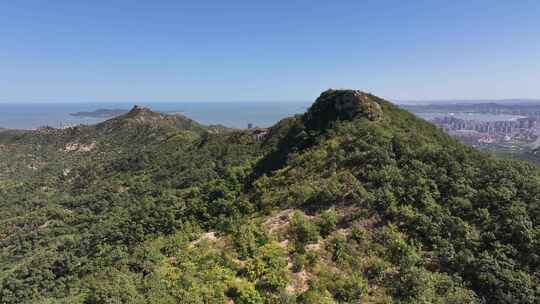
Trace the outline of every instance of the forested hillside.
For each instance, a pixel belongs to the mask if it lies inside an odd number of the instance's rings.
[[[325,303],[540,303],[540,170],[533,164],[495,158],[459,143],[428,123],[371,94],[349,90],[330,90],[323,92],[305,114],[284,119],[267,130],[241,130],[203,126],[185,117],[164,115],[137,106],[127,114],[94,126],[30,131],[0,131],[0,303]]]

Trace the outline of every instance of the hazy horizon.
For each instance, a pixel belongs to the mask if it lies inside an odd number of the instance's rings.
[[[16,102],[0,101],[0,105],[26,105],[67,104],[78,105],[76,104],[107,105],[114,104],[130,106],[138,105],[191,103],[252,103],[256,104],[273,103],[311,103],[315,101],[306,99],[304,100],[199,100],[195,101],[191,100],[155,100],[151,101],[147,100],[142,100],[134,101],[124,100],[114,101],[116,100],[88,101],[23,101]],[[387,100],[400,105],[427,104],[438,104],[481,103],[506,103],[513,104],[521,102],[526,103],[540,103],[540,98],[513,98],[491,99],[487,98],[477,99],[435,99],[417,100],[413,99],[409,100],[398,100],[390,98],[384,98]]]

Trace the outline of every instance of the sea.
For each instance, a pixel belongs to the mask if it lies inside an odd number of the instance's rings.
[[[249,123],[253,126],[266,127],[270,126],[282,119],[293,115],[303,113],[307,110],[311,103],[307,101],[296,101],[262,102],[160,102],[138,103],[139,106],[147,107],[154,111],[168,113],[180,113],[204,125],[218,124],[234,128],[246,128]],[[68,126],[83,124],[89,125],[98,123],[111,118],[81,117],[69,114],[79,112],[88,112],[100,109],[124,109],[129,111],[135,104],[124,102],[101,102],[99,103],[7,103],[0,103],[0,128],[17,129],[33,129],[46,126],[58,128]]]
[[[172,114],[178,113],[186,116],[204,125],[214,125],[218,124],[233,128],[245,128],[250,124],[255,127],[268,127],[282,119],[293,115],[303,113],[308,109],[312,102],[308,101],[288,101],[264,102],[258,101],[256,102],[160,102],[138,103],[137,105],[147,107],[154,111]],[[122,109],[127,111],[133,107],[134,103],[122,102],[105,102],[91,103],[0,103],[0,128],[15,129],[33,129],[46,126],[58,128],[82,124],[89,125],[98,123],[111,118],[73,116],[71,113],[82,112],[89,112],[101,109]],[[524,116],[499,114],[467,113],[419,113],[415,114],[427,120],[437,117],[451,116],[468,120],[492,121],[515,120]]]

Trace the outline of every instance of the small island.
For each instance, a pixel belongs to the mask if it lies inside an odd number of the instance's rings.
[[[110,118],[122,115],[128,112],[128,110],[126,109],[96,109],[98,110],[90,111],[84,111],[72,113],[70,113],[71,116],[80,117],[101,118]]]

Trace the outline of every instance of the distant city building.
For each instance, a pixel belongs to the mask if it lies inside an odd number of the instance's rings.
[[[264,139],[268,133],[268,129],[264,128],[257,128],[253,130],[252,135],[253,140],[258,141]]]
[[[508,142],[512,140],[519,140],[530,141],[536,139],[537,135],[537,117],[526,117],[513,120],[489,121],[471,120],[467,120],[450,116],[444,117],[438,117],[431,119],[431,122],[441,129],[452,135],[456,136],[462,139],[470,141],[474,141],[480,144],[491,144],[499,142]]]

